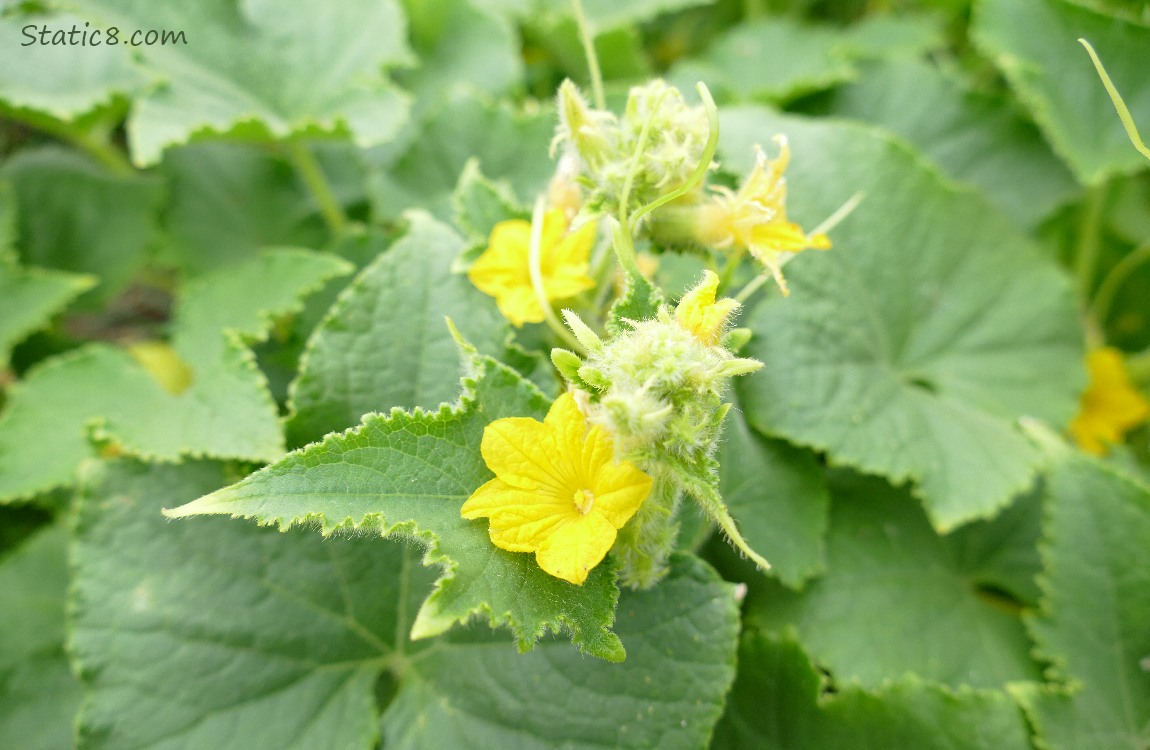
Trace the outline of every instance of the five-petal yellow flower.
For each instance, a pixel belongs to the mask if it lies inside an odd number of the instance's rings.
[[[1132,386],[1120,351],[1111,347],[1103,347],[1091,351],[1086,358],[1091,382],[1082,396],[1079,411],[1069,427],[1076,443],[1086,452],[1096,455],[1104,455],[1108,448],[1107,444],[1120,443],[1127,432],[1150,417],[1150,402]]]
[[[779,136],[775,139],[780,148],[779,156],[772,160],[767,158],[761,149],[757,149],[755,167],[736,193],[726,188],[714,188],[718,194],[700,209],[697,231],[697,239],[704,244],[721,249],[747,250],[769,270],[783,293],[789,293],[781,268],[786,257],[806,249],[830,249],[830,239],[823,233],[809,235],[797,224],[786,220],[786,181],[784,175],[790,160],[790,149],[785,137]]]
[[[541,568],[551,575],[581,586],[592,569],[601,562],[614,543],[618,530],[634,515],[649,492],[653,480],[628,461],[616,462],[611,438],[602,427],[588,426],[572,395],[566,392],[553,403],[543,423],[531,418],[502,418],[486,426],[481,445],[482,458],[497,476],[477,489],[463,505],[460,513],[466,519],[490,518],[489,534],[494,545],[513,552],[534,552]]]
[[[467,272],[471,282],[484,293],[494,297],[501,312],[518,328],[528,322],[543,322],[545,314],[532,283],[529,263],[531,224],[523,219],[499,222],[492,230],[487,248]],[[570,233],[563,209],[551,209],[545,215],[542,228],[539,261],[543,290],[548,302],[572,297],[594,286],[594,282],[588,275],[590,252],[595,239],[596,227],[591,221]]]

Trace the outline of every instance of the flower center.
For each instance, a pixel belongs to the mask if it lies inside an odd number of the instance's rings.
[[[591,490],[585,488],[575,491],[573,499],[575,507],[581,514],[586,515],[591,511],[594,501],[594,495]]]

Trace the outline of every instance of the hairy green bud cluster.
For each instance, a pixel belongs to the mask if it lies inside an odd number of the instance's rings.
[[[589,422],[603,426],[612,434],[618,459],[632,461],[654,479],[652,491],[632,521],[621,531],[614,549],[623,583],[640,588],[650,587],[664,575],[678,534],[677,516],[684,489],[695,497],[726,528],[730,519],[716,494],[714,457],[725,416],[731,405],[722,400],[732,377],[759,369],[761,362],[736,357],[718,337],[708,343],[735,307],[720,306],[721,315],[707,317],[706,312],[715,309],[712,287],[703,286],[686,296],[675,313],[663,306],[652,320],[629,321],[630,328],[605,343],[570,310],[564,313],[568,325],[588,353],[584,359],[567,350],[555,349],[552,360],[574,389],[575,396]],[[710,290],[710,302],[699,303],[699,294]]]
[[[581,181],[587,191],[584,204],[592,210],[616,214],[625,202],[627,213],[656,199],[686,182],[704,153],[709,132],[707,116],[703,106],[689,106],[677,89],[658,79],[631,89],[623,117],[591,108],[575,85],[569,79],[561,85],[558,96],[560,122],[552,148],[562,144],[579,158],[581,166]]]

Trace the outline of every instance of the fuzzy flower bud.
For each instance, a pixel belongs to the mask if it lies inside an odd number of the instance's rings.
[[[589,190],[584,204],[593,211],[617,212],[625,200],[627,212],[653,201],[687,181],[704,152],[709,132],[706,112],[702,107],[688,105],[679,91],[659,79],[631,89],[623,116],[618,118],[608,112],[591,109],[574,84],[565,80],[559,91],[559,123],[552,148],[564,143],[577,156],[582,168],[582,180]]]
[[[631,329],[595,346],[573,376],[574,363],[569,352],[555,352],[552,357],[576,390],[574,395],[589,423],[605,428],[612,437],[618,459],[632,461],[655,480],[651,495],[628,526],[621,530],[615,547],[624,584],[647,588],[662,577],[677,533],[676,516],[684,487],[698,486],[712,479],[714,455],[728,405],[722,399],[732,377],[752,372],[762,366],[757,360],[737,358],[720,343],[731,318],[740,305],[732,299],[715,300],[719,278],[709,271],[698,285],[686,294],[673,311],[663,306],[654,319],[630,322]],[[565,312],[567,323],[581,340],[595,335],[573,313]]]

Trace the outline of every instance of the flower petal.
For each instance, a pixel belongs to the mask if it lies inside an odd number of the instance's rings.
[[[569,520],[550,535],[536,553],[537,562],[543,570],[551,575],[581,586],[590,571],[603,560],[616,539],[616,529],[599,514],[593,512]]]
[[[555,458],[561,455],[553,427],[530,418],[500,418],[485,427],[481,443],[481,453],[486,464],[502,481],[519,489],[532,491],[546,489],[558,496],[573,492],[564,482],[563,473],[555,466]]]
[[[591,488],[594,499],[592,514],[599,513],[618,530],[635,514],[649,493],[653,482],[652,478],[628,461],[616,462],[612,443],[606,432],[601,427],[594,427],[587,436],[583,452],[585,470],[590,478]]]
[[[540,305],[532,287],[528,284],[527,286],[510,286],[502,288],[494,293],[499,310],[515,327],[521,327],[525,323],[535,323],[542,322],[545,318],[543,309]]]

